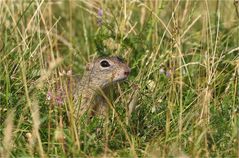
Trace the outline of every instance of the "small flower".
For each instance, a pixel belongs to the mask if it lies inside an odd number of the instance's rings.
[[[47,100],[51,100],[53,96],[51,92],[49,91],[48,90],[46,98]]]
[[[100,7],[98,10],[98,16],[101,17],[103,16],[103,11]]]
[[[171,71],[166,71],[166,77],[170,78],[171,76]]]
[[[97,21],[98,26],[101,26],[103,21],[103,17],[102,19],[103,15],[103,11],[100,7],[98,10],[97,16],[98,14]]]
[[[57,96],[56,99],[57,104],[62,105],[63,104],[63,100],[61,96]]]
[[[165,72],[165,71],[162,67],[159,71],[160,74],[164,74]]]

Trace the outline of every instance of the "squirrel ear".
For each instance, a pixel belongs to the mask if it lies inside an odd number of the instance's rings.
[[[85,66],[86,71],[88,71],[92,69],[93,68],[93,64],[91,63],[86,64],[86,68]]]

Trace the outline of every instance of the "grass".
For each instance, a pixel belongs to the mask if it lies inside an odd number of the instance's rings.
[[[34,0],[24,1],[10,1],[2,0],[0,4],[0,56],[0,157],[7,157],[109,157],[239,157],[238,147],[239,137],[238,133],[239,93],[238,77],[239,69],[239,16],[236,10],[238,4],[232,0],[209,0],[193,1],[189,0],[167,1],[99,1],[95,0],[89,1],[78,0],[74,1],[63,0],[59,1]],[[71,114],[74,106],[71,95],[62,103],[58,103],[47,100],[47,92],[52,89],[55,94],[65,86],[65,75],[69,70],[73,70],[73,74],[82,74],[84,70],[84,65],[94,57],[104,55],[119,55],[125,58],[132,69],[129,79],[125,82],[114,86],[111,95],[108,99],[109,105],[109,114],[105,119],[96,116],[90,121],[83,117],[77,127]]]

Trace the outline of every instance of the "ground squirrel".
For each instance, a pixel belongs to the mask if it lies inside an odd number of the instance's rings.
[[[121,81],[127,78],[130,72],[130,68],[128,66],[122,59],[122,58],[115,56],[111,56],[113,57],[103,57],[95,59],[94,61],[88,64],[87,65],[84,74],[81,79],[76,80],[76,83],[74,89],[74,99],[76,102],[75,118],[80,116],[87,111],[90,110],[91,114],[95,112],[102,111],[102,109],[105,109],[105,103],[104,98],[100,95],[99,94],[99,90],[103,90],[107,88],[110,84]]]

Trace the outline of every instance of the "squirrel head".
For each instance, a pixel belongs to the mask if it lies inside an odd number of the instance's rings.
[[[127,64],[123,61],[123,59],[117,56],[114,56],[110,57],[104,57],[98,58],[91,63],[89,63],[86,67],[86,71],[85,73],[89,81],[88,83],[92,86],[94,87],[98,87],[102,88],[112,83],[113,83],[126,79],[129,75],[131,70],[130,69]]]

